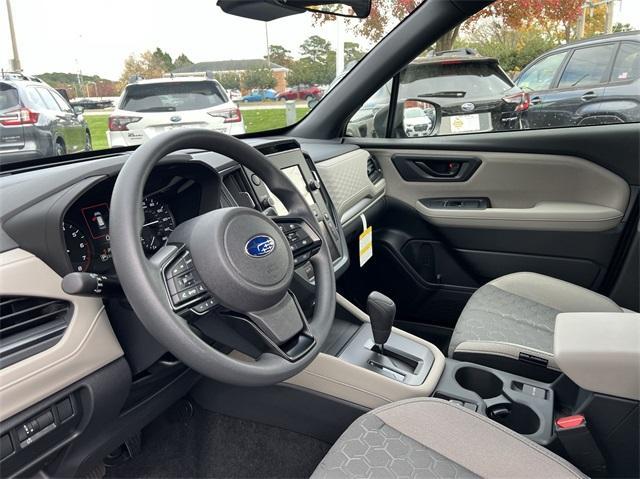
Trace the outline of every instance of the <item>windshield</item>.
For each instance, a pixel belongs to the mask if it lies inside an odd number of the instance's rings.
[[[361,20],[305,13],[265,22],[228,15],[216,6],[216,0],[183,0],[177,10],[174,3],[154,0],[113,0],[103,7],[84,0],[4,0],[0,4],[0,165],[13,165],[42,159],[61,160],[68,154],[125,147],[135,147],[168,130],[179,128],[204,128],[232,135],[276,130],[299,121],[347,71],[423,1],[412,0],[398,4],[389,0],[374,0],[371,17]],[[384,102],[389,95],[381,95],[380,102]]]

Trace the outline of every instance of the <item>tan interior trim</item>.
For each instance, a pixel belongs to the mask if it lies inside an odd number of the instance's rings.
[[[0,254],[0,295],[13,295],[39,296],[70,301],[73,306],[73,313],[68,327],[62,339],[51,348],[0,370],[0,420],[4,420],[77,381],[122,356],[123,352],[113,332],[101,300],[97,298],[70,296],[64,293],[61,288],[61,278],[41,260],[30,253],[20,249],[16,249]]]
[[[367,173],[367,161],[370,155],[366,150],[358,149],[316,164],[320,176],[337,210],[338,216],[343,224],[360,213],[350,211],[364,199],[374,199],[384,194],[386,183],[384,179],[374,184],[369,179]]]
[[[603,312],[595,313],[561,313],[556,316],[554,339],[554,352],[557,363],[562,371],[579,386],[590,391],[640,401],[640,314],[627,312],[611,313]]]
[[[516,360],[519,360],[519,356],[522,351],[548,360],[547,368],[555,370],[559,370],[553,355],[547,352],[521,345],[498,341],[469,340],[461,343],[455,348],[455,353],[480,354],[489,354],[493,356],[499,356]]]
[[[483,162],[470,179],[464,182],[410,182],[403,179],[393,164],[392,157],[396,152],[392,150],[372,150],[372,154],[378,159],[386,180],[386,194],[416,209],[428,220],[438,225],[514,229],[589,231],[602,231],[613,228],[620,222],[627,207],[630,195],[629,186],[624,180],[613,173],[593,163],[577,157],[518,153],[403,150],[403,155],[410,155],[442,158],[467,156],[478,158]],[[419,201],[426,198],[465,198],[470,197],[487,197],[493,207],[485,210],[454,210],[428,208]]]
[[[393,328],[394,333],[404,336],[430,349],[435,359],[429,375],[423,384],[419,386],[410,386],[346,362],[338,358],[321,353],[306,369],[286,382],[291,384],[309,389],[369,408],[374,408],[392,402],[404,399],[428,396],[432,394],[439,380],[444,369],[445,359],[441,351],[432,344],[399,329]],[[370,320],[367,315],[341,295],[337,293],[337,302],[365,324]]]
[[[615,227],[623,219],[623,212],[612,208],[584,203],[554,202],[541,202],[529,208],[492,208],[473,210],[437,209],[429,208],[420,202],[416,202],[416,209],[430,220],[433,224],[452,226],[483,227],[492,227],[510,229],[522,229],[568,231],[605,231]]]

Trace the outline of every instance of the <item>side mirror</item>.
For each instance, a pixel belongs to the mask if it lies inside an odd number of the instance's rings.
[[[432,102],[425,101],[422,99],[407,99],[402,102],[402,107],[398,113],[402,120],[401,129],[404,134],[407,138],[416,138],[432,136],[438,132],[441,118],[441,111],[440,106]]]
[[[76,115],[80,115],[84,113],[85,110],[84,107],[80,106],[73,106],[73,110]]]
[[[320,101],[316,98],[315,98],[308,100],[307,105],[309,109],[313,109],[319,102]]]

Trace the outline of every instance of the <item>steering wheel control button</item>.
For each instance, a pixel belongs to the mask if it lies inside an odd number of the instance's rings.
[[[209,298],[196,305],[191,310],[198,314],[203,314],[215,307],[218,304],[216,300],[212,298]]]

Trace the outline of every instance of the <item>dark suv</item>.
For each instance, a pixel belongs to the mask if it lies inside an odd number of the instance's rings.
[[[0,77],[0,157],[3,165],[20,161],[91,150],[91,137],[88,125],[83,119],[81,108],[72,108],[68,101],[54,89],[38,79],[17,74],[5,74]]]
[[[636,31],[595,37],[559,47],[538,58],[523,70],[516,81],[517,86],[530,93],[531,101],[528,117],[531,128],[539,128],[633,122],[640,122],[640,32]]]
[[[455,50],[432,53],[427,56],[416,59],[404,70],[400,77],[399,98],[423,98],[427,101],[432,101],[442,106],[442,120],[437,134],[441,135],[452,134],[510,130],[527,128],[527,111],[529,107],[529,96],[516,86],[500,66],[497,59],[479,55],[474,49],[464,48]]]

